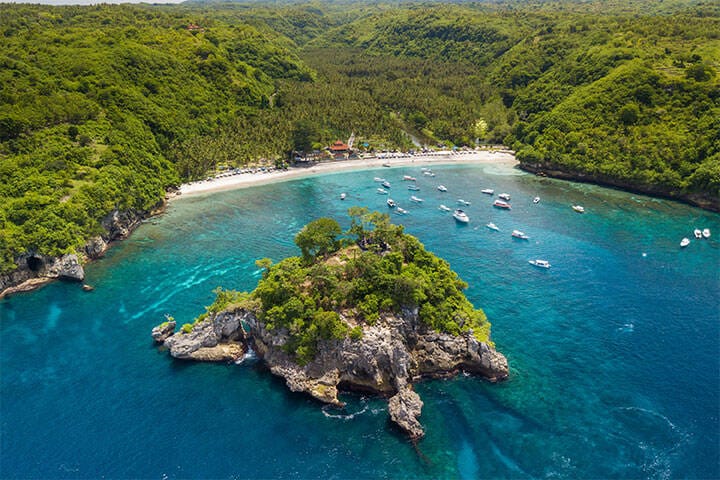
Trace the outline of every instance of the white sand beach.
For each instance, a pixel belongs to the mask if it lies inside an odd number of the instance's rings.
[[[443,151],[421,154],[390,157],[373,157],[360,159],[331,161],[316,163],[306,167],[295,167],[284,170],[275,170],[271,172],[227,174],[207,180],[193,182],[181,185],[178,195],[182,197],[247,187],[300,178],[318,174],[367,169],[385,166],[396,167],[396,166],[464,163],[471,164],[489,164],[513,166],[518,163],[514,156],[513,152],[506,150],[475,150],[471,151]]]

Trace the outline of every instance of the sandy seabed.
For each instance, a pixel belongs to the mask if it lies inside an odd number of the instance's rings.
[[[313,164],[306,167],[295,167],[284,170],[274,170],[269,172],[228,174],[208,180],[198,181],[181,185],[178,193],[181,197],[202,194],[208,194],[220,191],[236,189],[306,177],[314,175],[344,171],[370,169],[383,166],[396,167],[410,165],[451,164],[457,163],[474,164],[488,164],[513,166],[518,163],[514,156],[513,152],[505,150],[481,150],[452,152],[448,151],[398,157],[371,157],[359,159],[331,161]]]

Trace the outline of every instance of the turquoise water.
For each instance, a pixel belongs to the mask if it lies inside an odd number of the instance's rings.
[[[126,241],[112,248],[105,259],[87,266],[87,282],[97,287],[93,293],[82,292],[77,284],[59,283],[0,301],[0,477],[5,478],[498,478],[720,478],[720,273],[720,216],[682,205],[595,187],[539,178],[502,167],[436,166],[434,180],[422,175],[419,166],[335,174],[173,202],[168,213],[143,225]],[[428,436],[415,448],[389,424],[384,400],[347,394],[345,411],[327,410],[303,395],[291,393],[255,361],[237,365],[199,364],[175,361],[152,345],[149,332],[168,312],[182,323],[200,313],[217,285],[248,290],[254,288],[259,274],[253,261],[264,256],[277,260],[297,252],[291,238],[308,220],[329,215],[347,225],[346,208],[357,204],[387,212],[386,197],[375,194],[374,175],[393,181],[391,196],[411,214],[392,217],[444,259],[470,284],[467,294],[476,306],[484,308],[493,324],[493,339],[511,362],[511,380],[495,385],[467,376],[416,385],[425,405],[421,419]],[[440,202],[452,206],[458,197],[471,201],[469,226],[460,226],[437,208]],[[488,186],[512,194],[512,211],[496,210],[479,190]],[[696,227],[710,227],[715,236],[680,250],[679,241]],[[400,180],[404,174],[417,176],[421,192],[410,192]],[[544,271],[527,264],[533,258],[548,259],[553,267]],[[531,238],[522,242],[509,237],[515,227]],[[408,202],[413,193],[426,200],[421,207]],[[574,213],[569,205],[584,204],[585,215]],[[494,233],[483,226],[491,220],[502,230]],[[441,182],[451,191],[443,194],[433,187]],[[343,190],[349,199],[337,200]]]

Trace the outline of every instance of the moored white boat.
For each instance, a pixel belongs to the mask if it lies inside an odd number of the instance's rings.
[[[395,201],[393,199],[389,198],[388,197],[387,202],[386,202],[389,208],[395,208],[397,205]]]
[[[529,238],[524,232],[517,230],[513,230],[513,231],[511,234],[512,237],[524,240],[528,240]]]
[[[413,184],[410,185],[406,188],[411,191],[419,191],[420,189],[417,185]]]
[[[709,228],[704,228],[702,232],[702,236],[707,239],[708,238],[710,238],[711,234],[711,232]]]
[[[501,231],[500,230],[497,226],[497,225],[491,222],[485,226],[491,230],[497,231]]]
[[[492,195],[494,194],[494,190],[489,188],[481,190],[481,193],[488,194],[488,195]]]
[[[579,213],[585,213],[585,210],[583,206],[577,205],[573,205],[572,208],[575,211]]]
[[[401,215],[405,215],[409,212],[408,211],[398,206],[395,211],[397,214]]]
[[[457,202],[460,205],[469,206],[472,204],[468,201],[466,201],[462,199],[458,199]]]
[[[511,205],[505,201],[498,199],[494,201],[493,206],[504,209],[511,209]]]
[[[550,263],[546,260],[539,259],[535,259],[533,260],[529,260],[529,263],[533,265],[541,268],[545,268],[547,269],[551,267]]]
[[[694,233],[695,238],[698,239],[702,238],[702,232],[701,230],[696,228],[693,233]]]
[[[682,239],[680,243],[680,247],[686,247],[690,244],[690,240],[686,237]]]
[[[509,194],[505,193],[502,193],[498,195],[498,199],[499,198],[506,201],[510,201],[511,197]]]
[[[345,200],[346,196],[346,193],[341,193],[340,196],[340,200]]]
[[[437,189],[442,192],[447,192],[447,188],[443,185],[439,185],[438,184]]]
[[[453,214],[453,216],[455,220],[461,223],[469,223],[470,220],[466,213],[461,209],[456,209]]]
[[[385,179],[380,177],[374,177],[373,181],[376,182],[380,183],[385,182]]]
[[[403,180],[406,181],[416,181],[416,178],[408,175],[404,175],[406,176],[403,176]]]
[[[424,201],[423,199],[413,195],[413,196],[410,197],[410,200],[416,203],[422,203]]]
[[[431,170],[427,170],[422,173],[426,176],[432,177],[435,177],[435,175]]]
[[[381,182],[381,185],[385,188],[390,188],[391,186],[390,181],[389,183],[386,179],[385,181]]]
[[[439,207],[439,211],[440,210],[448,212],[452,210],[452,209],[443,204],[442,203]]]
[[[534,203],[536,204],[540,202],[540,197],[536,197],[538,196],[534,197],[533,202]]]
[[[381,188],[379,188],[376,190],[378,194],[385,195],[389,193],[385,190],[386,189]]]

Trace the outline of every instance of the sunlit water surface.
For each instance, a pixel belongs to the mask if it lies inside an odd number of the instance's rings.
[[[97,287],[93,293],[83,293],[77,284],[60,283],[0,301],[1,421],[0,477],[85,478],[527,478],[621,477],[626,478],[719,478],[720,216],[683,205],[591,186],[544,179],[499,166],[434,166],[435,178],[422,174],[419,166],[335,174],[175,201],[166,215],[147,222],[103,259],[87,266],[87,282]],[[385,400],[348,395],[346,411],[328,410],[307,397],[290,392],[255,360],[235,365],[176,362],[152,344],[149,332],[169,312],[182,324],[203,311],[217,285],[251,291],[260,277],[254,261],[265,256],[276,260],[299,253],[291,239],[308,220],[330,215],[347,227],[346,208],[357,205],[388,212],[384,197],[376,193],[375,175],[392,181],[391,196],[410,214],[393,217],[469,282],[468,296],[492,320],[494,342],[510,361],[511,379],[496,385],[468,376],[416,385],[425,405],[421,418],[428,435],[415,448],[388,423]],[[458,197],[469,201],[470,225],[459,226],[438,205],[454,206]],[[497,210],[480,190],[487,187],[512,194],[512,211]],[[678,242],[696,227],[712,229],[714,236],[681,249]],[[408,192],[402,176],[417,176],[420,192]],[[532,258],[548,259],[553,268],[544,271],[528,264]],[[509,233],[517,227],[530,236],[529,242],[514,240]],[[420,206],[408,201],[412,193],[426,200]],[[502,230],[495,233],[484,226],[492,220]],[[582,204],[588,213],[574,213],[572,204]],[[437,184],[447,185],[449,193],[436,191]]]

